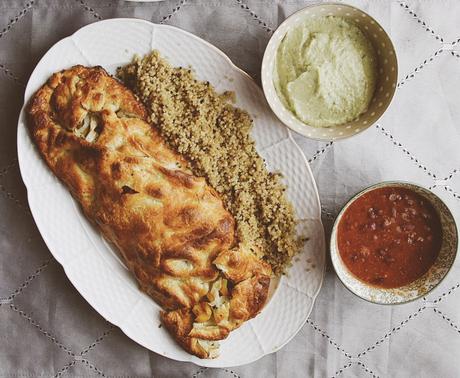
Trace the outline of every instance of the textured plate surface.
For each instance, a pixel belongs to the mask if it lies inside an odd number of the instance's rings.
[[[139,290],[134,279],[119,259],[116,252],[82,214],[77,204],[66,189],[44,164],[28,135],[23,108],[18,123],[18,154],[22,177],[27,187],[30,208],[42,236],[53,255],[63,266],[69,279],[86,300],[105,318],[122,329],[125,334],[148,349],[175,360],[190,361],[202,366],[225,367],[246,364],[279,349],[293,337],[306,321],[322,283],[325,263],[324,233],[320,218],[320,204],[315,182],[305,157],[292,138],[288,129],[282,125],[270,111],[260,88],[219,50],[208,43],[191,34],[170,26],[158,25],[135,19],[112,19],[91,24],[57,43],[43,57],[32,74],[25,92],[25,103],[53,72],[78,64],[102,66],[113,73],[116,67],[129,62],[134,54],[143,55],[156,48],[172,65],[193,67],[199,79],[210,81],[218,91],[235,90],[237,97],[237,105],[249,111],[255,122],[253,134],[259,153],[266,159],[269,169],[282,171],[288,186],[288,196],[294,204],[300,220],[299,232],[307,233],[309,240],[287,275],[281,278],[271,299],[260,315],[242,326],[221,343],[221,356],[214,360],[201,360],[183,351],[159,325],[159,306]]]

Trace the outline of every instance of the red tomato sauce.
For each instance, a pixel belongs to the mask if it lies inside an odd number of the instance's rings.
[[[338,225],[338,247],[340,255],[346,266],[357,278],[374,286],[386,288],[393,288],[403,286],[412,282],[426,273],[435,261],[439,253],[442,241],[442,231],[440,219],[435,209],[425,198],[411,190],[398,187],[387,187],[372,190],[361,196],[348,207]]]

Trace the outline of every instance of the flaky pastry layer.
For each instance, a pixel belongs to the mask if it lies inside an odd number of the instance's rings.
[[[100,67],[76,66],[54,74],[35,94],[28,105],[29,128],[31,135],[44,160],[57,177],[67,186],[87,217],[99,227],[105,237],[118,247],[127,266],[134,274],[141,289],[154,298],[165,310],[161,317],[169,331],[186,350],[202,358],[214,357],[216,346],[208,342],[225,338],[230,331],[257,314],[265,303],[271,272],[269,266],[235,245],[234,219],[225,209],[219,196],[202,178],[194,176],[188,168],[186,160],[165,144],[155,127],[149,124],[146,110],[129,89],[110,76]],[[195,321],[205,318],[212,304],[211,315],[205,322]],[[205,315],[200,316],[198,308],[203,308]]]

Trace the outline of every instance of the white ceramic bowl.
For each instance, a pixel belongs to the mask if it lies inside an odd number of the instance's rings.
[[[370,16],[361,10],[345,4],[326,3],[309,6],[300,10],[289,17],[280,25],[271,38],[265,51],[262,64],[262,86],[269,105],[278,118],[287,126],[298,133],[307,137],[318,140],[336,140],[352,136],[368,128],[378,120],[388,107],[393,97],[396,88],[398,72],[396,55],[394,47],[389,37],[382,27]],[[273,73],[276,68],[276,56],[279,45],[289,30],[315,17],[336,16],[344,18],[358,26],[371,42],[377,55],[378,61],[378,79],[375,93],[368,110],[357,119],[351,122],[337,126],[325,127],[313,127],[302,122],[288,109],[284,105],[277,95],[273,81]]]
[[[363,190],[349,200],[338,215],[334,224],[331,236],[330,248],[332,264],[339,278],[346,287],[352,292],[361,298],[374,303],[381,304],[399,304],[409,302],[424,296],[436,287],[445,277],[453,265],[457,253],[458,245],[458,233],[454,217],[448,208],[440,198],[430,191],[415,184],[404,182],[385,182],[374,185]],[[425,274],[410,284],[397,288],[387,289],[369,285],[355,277],[348,269],[343,261],[339,252],[337,238],[337,229],[343,215],[350,205],[363,195],[370,191],[384,187],[399,187],[408,189],[413,191],[427,200],[434,208],[438,214],[441,222],[442,232],[442,242],[439,254],[435,262]]]

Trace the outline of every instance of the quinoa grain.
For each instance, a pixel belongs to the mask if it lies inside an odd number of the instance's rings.
[[[194,174],[206,177],[207,181],[221,196],[227,209],[231,212],[236,221],[238,242],[254,246],[278,275],[285,272],[293,257],[299,250],[303,242],[296,234],[296,222],[293,208],[284,195],[285,187],[281,182],[281,174],[268,172],[261,157],[257,153],[254,142],[250,135],[252,120],[248,113],[232,105],[236,95],[232,92],[216,93],[210,83],[196,80],[191,70],[179,67],[172,67],[156,50],[143,58],[135,57],[132,63],[118,69],[117,75],[127,86],[131,88],[148,108],[152,123],[158,127],[162,135],[169,144],[189,161]]]

